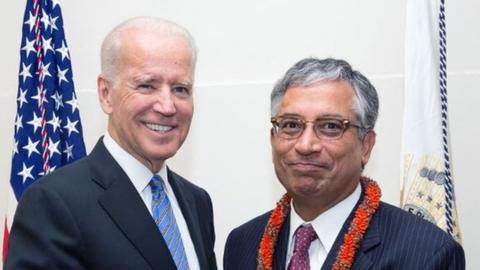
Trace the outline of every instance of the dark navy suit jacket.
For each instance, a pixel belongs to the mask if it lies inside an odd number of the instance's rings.
[[[372,219],[356,256],[352,268],[361,270],[372,269],[430,270],[465,269],[465,261],[463,249],[453,238],[432,224],[399,208],[382,202],[377,212]],[[224,270],[255,270],[257,254],[260,240],[271,212],[269,212],[254,219],[233,230],[228,237],[224,254]],[[273,270],[285,270],[287,248],[290,226],[288,217],[280,232],[274,256]],[[344,235],[353,216],[353,210],[336,239],[336,240],[321,269],[331,269]]]
[[[21,198],[15,216],[10,237],[5,269],[68,269],[143,270],[141,269],[175,270],[175,264],[166,245],[147,208],[130,180],[113,158],[100,140],[92,151],[87,157],[53,172],[28,188]],[[202,270],[217,269],[215,255],[213,250],[215,237],[213,223],[212,203],[207,192],[169,170],[168,178],[186,221],[195,249]]]

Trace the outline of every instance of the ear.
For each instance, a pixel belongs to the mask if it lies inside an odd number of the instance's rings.
[[[270,139],[271,145],[272,157],[272,161],[274,158],[274,151],[275,153],[274,149],[275,137],[273,126],[270,130]]]
[[[369,130],[363,139],[362,144],[362,165],[365,165],[368,161],[372,150],[376,140],[376,134],[373,130]]]
[[[112,92],[113,90],[110,83],[107,81],[103,75],[99,75],[97,79],[97,89],[99,102],[102,109],[107,115],[111,114],[113,110],[112,101]]]
[[[270,140],[272,147],[274,143],[274,142],[276,138],[275,137],[275,132],[273,126],[270,130]]]

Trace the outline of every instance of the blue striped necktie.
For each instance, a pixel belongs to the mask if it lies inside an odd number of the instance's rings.
[[[161,177],[155,174],[151,179],[150,184],[152,195],[152,211],[153,217],[167,245],[178,270],[189,270],[188,262],[178,226],[175,219],[169,199],[165,190],[163,181]]]

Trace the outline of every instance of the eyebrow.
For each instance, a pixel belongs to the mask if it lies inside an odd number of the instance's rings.
[[[347,118],[347,117],[337,113],[327,113],[329,114],[325,114],[318,118],[330,118],[339,119],[343,119]]]
[[[323,114],[315,118],[316,119],[323,119],[327,118],[338,119],[342,119],[346,118],[346,117],[340,114],[334,113],[326,113],[328,114]],[[305,118],[299,114],[295,113],[285,113],[279,116],[284,117],[294,117]]]
[[[136,84],[141,83],[153,84],[162,82],[162,80],[150,75],[140,75],[132,78],[132,82]],[[193,84],[191,81],[185,80],[187,81],[178,81],[170,83],[172,85],[180,85],[185,86],[191,88],[193,88]]]
[[[293,113],[285,113],[277,116],[284,117],[302,117],[301,115]]]
[[[193,88],[193,83],[185,81],[183,82],[179,82],[171,84],[174,85],[179,85],[184,86],[189,88]]]
[[[151,76],[147,75],[142,75],[140,76],[135,77],[131,80],[135,83],[153,83],[158,82],[158,80]]]

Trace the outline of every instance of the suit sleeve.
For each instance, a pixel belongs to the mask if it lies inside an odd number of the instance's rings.
[[[38,185],[32,185],[23,195],[17,208],[13,223],[9,242],[7,258],[5,264],[5,270],[16,269],[14,270],[25,269],[33,270],[40,269],[85,269],[81,264],[79,257],[80,238],[80,232],[67,206],[60,196],[53,191],[47,189],[39,183]]]
[[[208,206],[208,211],[210,215],[208,227],[209,229],[211,242],[213,246],[214,246],[216,235],[215,237],[214,222],[213,205],[210,197],[206,191],[204,191],[205,193],[206,198],[206,202]],[[210,265],[210,269],[212,270],[216,270],[217,269],[216,256],[214,251],[213,251],[210,258],[208,260]]]
[[[232,262],[230,256],[231,258],[231,248],[234,244],[233,245],[234,240],[233,240],[235,231],[232,231],[228,236],[225,246],[223,260],[223,269],[226,270],[231,270],[235,269],[235,266]]]
[[[465,270],[465,257],[463,248],[453,239],[449,241],[439,250],[425,262],[425,266],[421,269],[426,270],[434,270],[438,269],[453,270]]]

